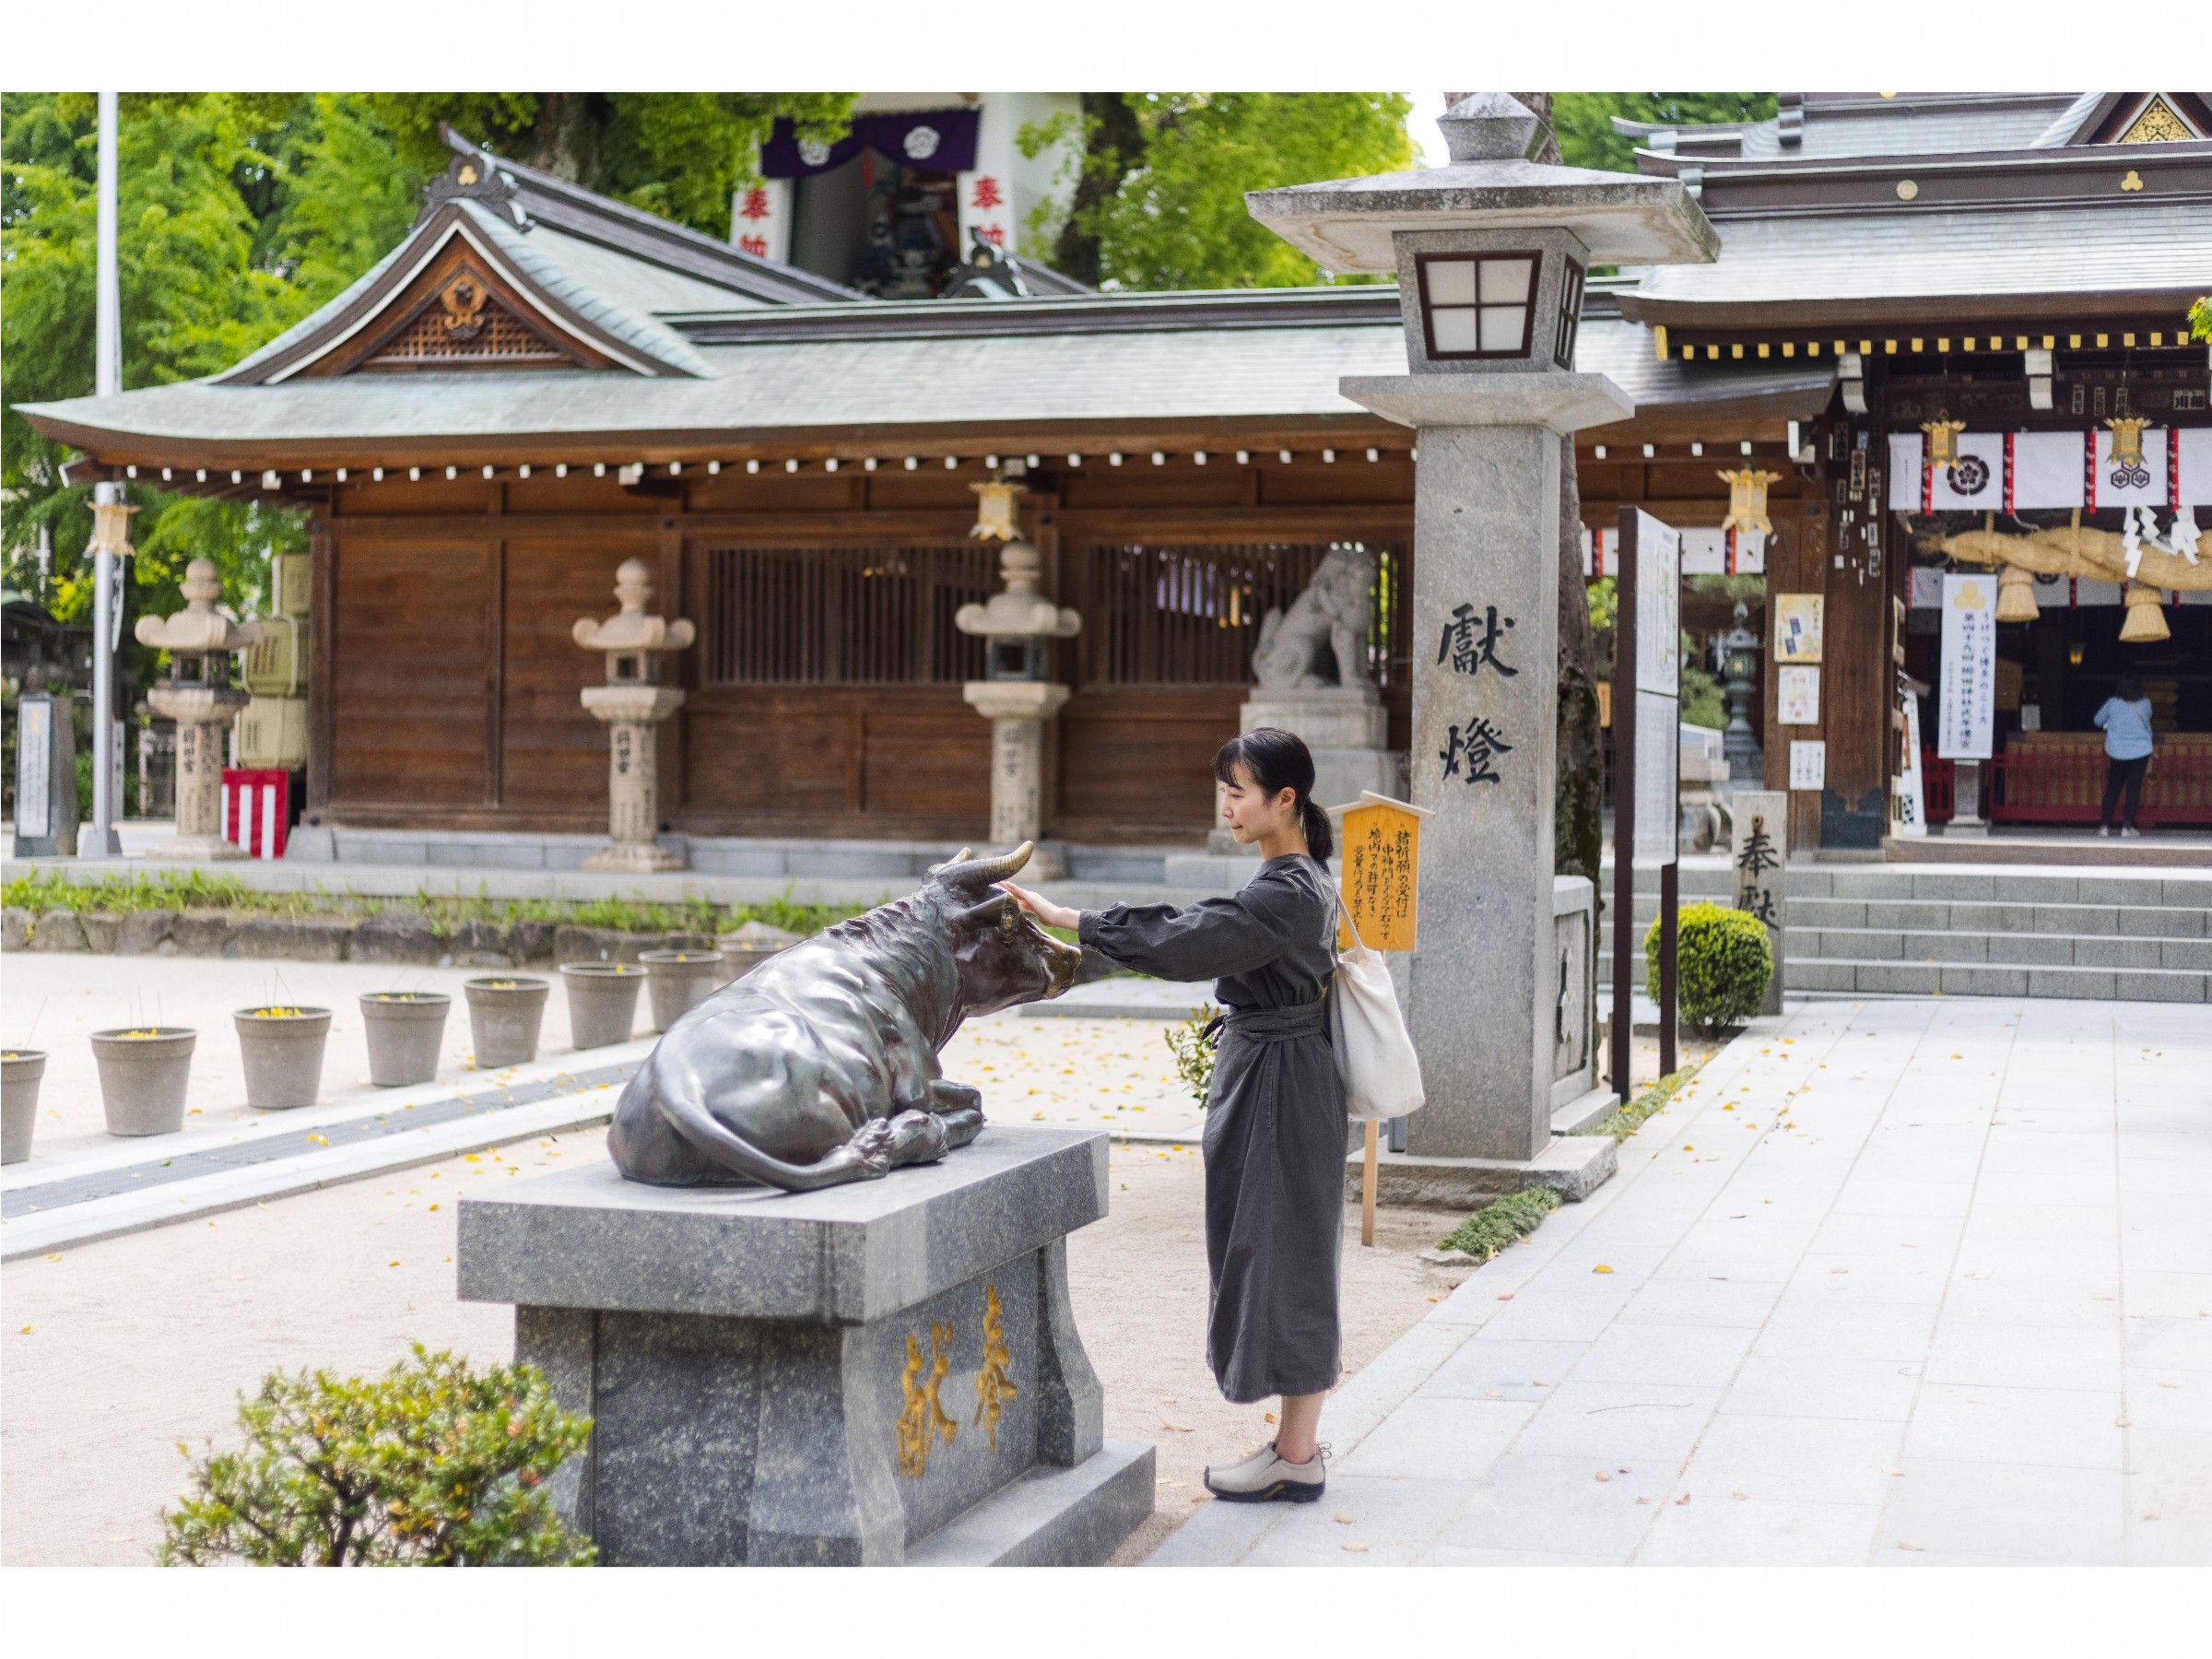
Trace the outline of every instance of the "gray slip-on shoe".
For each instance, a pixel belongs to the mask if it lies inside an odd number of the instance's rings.
[[[1318,1449],[1312,1459],[1300,1465],[1279,1458],[1272,1441],[1245,1459],[1218,1470],[1207,1466],[1203,1484],[1219,1500],[1237,1502],[1287,1501],[1308,1502],[1318,1500],[1325,1489],[1326,1446]]]

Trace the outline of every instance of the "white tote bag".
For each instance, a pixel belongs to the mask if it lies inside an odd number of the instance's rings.
[[[1346,917],[1345,925],[1355,940],[1350,948],[1337,951],[1330,1000],[1331,1036],[1336,1065],[1345,1086],[1349,1117],[1355,1121],[1384,1121],[1410,1114],[1421,1107],[1425,1099],[1418,1061],[1395,996],[1394,986],[1382,955],[1363,946]],[[1343,915],[1340,900],[1331,918],[1332,940],[1336,936],[1336,917]]]

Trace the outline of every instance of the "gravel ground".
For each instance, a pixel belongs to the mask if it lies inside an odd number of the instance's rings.
[[[233,1442],[234,1395],[271,1369],[313,1366],[371,1374],[405,1357],[411,1340],[494,1362],[512,1354],[512,1312],[503,1306],[457,1302],[453,1294],[454,1194],[604,1156],[602,1131],[539,1140],[288,1199],[197,1223],[150,1231],[8,1265],[0,1277],[6,1412],[0,1422],[0,1559],[7,1565],[143,1565],[159,1534],[158,1510],[179,1491],[185,1465],[176,1443]],[[1222,1403],[1204,1365],[1205,1270],[1200,1163],[1193,1150],[1128,1146],[1112,1150],[1110,1217],[1071,1238],[1071,1282],[1080,1330],[1105,1387],[1108,1438],[1149,1440],[1159,1445],[1159,1512],[1114,1559],[1137,1560],[1193,1510],[1204,1464],[1236,1457],[1271,1433],[1259,1408]],[[1347,1365],[1357,1369],[1424,1314],[1454,1278],[1414,1259],[1453,1223],[1438,1213],[1382,1211],[1374,1250],[1347,1239],[1344,1305]]]

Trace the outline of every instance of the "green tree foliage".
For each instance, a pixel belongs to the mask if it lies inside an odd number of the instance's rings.
[[[1636,140],[1615,134],[1610,124],[1613,117],[1685,126],[1715,123],[1766,120],[1776,114],[1776,97],[1771,93],[1560,92],[1554,95],[1552,120],[1563,160],[1569,166],[1633,172]]]
[[[1111,288],[1148,289],[1302,286],[1332,278],[1309,259],[1249,218],[1243,194],[1252,189],[1401,170],[1415,164],[1406,124],[1411,102],[1397,93],[1235,93],[1086,94],[1071,208],[1056,222],[1046,210],[1025,228],[1025,247],[1073,276]],[[1026,125],[1018,140],[1031,158],[1073,135],[1070,117]]]
[[[1766,927],[1749,912],[1702,901],[1681,909],[1677,924],[1677,983],[1681,1015],[1709,1040],[1741,1023],[1759,1009],[1774,966]],[[1655,994],[1659,982],[1659,921],[1655,917],[1646,934],[1647,986]]]
[[[210,1453],[192,1469],[192,1492],[162,1515],[165,1535],[157,1556],[164,1565],[208,1565],[229,1559],[262,1566],[467,1565],[589,1565],[596,1559],[592,1544],[559,1522],[545,1485],[562,1461],[585,1448],[591,1422],[561,1412],[541,1373],[528,1365],[496,1366],[478,1373],[450,1353],[429,1353],[418,1344],[413,1362],[396,1365],[380,1381],[335,1377],[327,1371],[268,1374],[253,1398],[240,1398],[241,1451]]]
[[[753,178],[755,154],[778,117],[792,118],[802,133],[833,141],[846,133],[856,93],[620,92],[617,93],[371,94],[365,101],[395,139],[410,164],[429,171],[441,171],[449,155],[436,131],[441,122],[491,150],[714,236],[728,236],[733,190]]]
[[[119,264],[126,389],[218,373],[325,303],[398,242],[417,217],[423,185],[450,158],[437,130],[441,120],[474,140],[718,237],[728,233],[731,193],[753,164],[754,147],[781,114],[826,137],[842,134],[853,93],[725,94],[395,94],[203,93],[125,96],[118,133]],[[27,568],[41,525],[53,534],[55,574],[43,597],[64,620],[82,620],[91,610],[88,489],[61,486],[63,453],[15,413],[16,405],[87,395],[94,390],[96,110],[92,94],[9,92],[0,101],[0,481],[7,491],[0,529],[11,586],[32,587]],[[126,490],[135,506],[132,609],[175,609],[184,564],[200,556],[217,564],[229,606],[245,612],[265,593],[267,553],[305,547],[303,514],[173,494],[144,482]]]
[[[2212,341],[2212,295],[2198,299],[2193,303],[2189,315],[2193,339]]]

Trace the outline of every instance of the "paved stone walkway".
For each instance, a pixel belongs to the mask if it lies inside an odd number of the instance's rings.
[[[1335,1449],[1327,1498],[1312,1506],[1206,1504],[1147,1564],[1725,1565],[2212,1564],[2212,1015],[2196,1008],[2104,1002],[1936,1000],[1822,1004],[1762,1026],[1716,1056],[1687,1094],[1623,1147],[1622,1173],[1590,1201],[1556,1213],[1533,1239],[1470,1275],[1450,1300],[1331,1397],[1322,1432]]]

